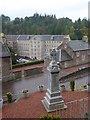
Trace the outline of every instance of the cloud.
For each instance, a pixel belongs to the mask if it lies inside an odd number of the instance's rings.
[[[36,12],[43,14],[45,13],[48,14],[56,14],[57,17],[67,16],[68,18],[70,15],[71,19],[73,15],[76,19],[77,16],[83,17],[87,17],[87,16],[86,12],[87,14],[88,4],[88,0],[0,0],[0,14],[2,14],[2,13],[11,17],[11,18],[15,18],[17,16],[22,17],[26,16],[30,16],[34,14]]]

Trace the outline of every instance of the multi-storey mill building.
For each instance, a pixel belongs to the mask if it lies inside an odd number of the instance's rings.
[[[61,45],[64,41],[70,41],[70,39],[69,35],[19,35],[17,38],[17,51],[19,56],[26,56],[31,58],[32,59],[36,58],[39,59],[44,59],[45,54],[48,54],[48,56],[53,48],[57,49],[57,47]]]

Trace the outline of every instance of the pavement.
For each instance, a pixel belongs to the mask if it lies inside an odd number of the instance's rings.
[[[44,84],[44,89],[45,91],[48,87],[48,71],[44,68],[43,64],[41,64],[37,65],[30,66],[14,69],[12,70],[16,70],[20,69],[18,70],[22,69],[23,70],[27,68],[30,68],[38,66],[43,66],[44,71],[45,72],[37,75],[34,75],[30,77],[25,78],[23,77],[19,80],[18,81],[14,81],[3,83],[2,88],[2,93],[4,97],[8,91],[9,93],[9,91],[13,93],[13,94],[17,94],[22,93],[20,92],[24,89],[28,89],[31,93],[32,92],[38,91],[38,86],[42,84],[43,86]],[[87,84],[88,80],[88,76],[85,76],[85,77],[78,79],[75,80],[75,85],[76,87]],[[76,71],[79,67],[83,67],[82,66],[79,66],[71,68],[61,70],[60,73],[62,76],[68,74],[73,72],[71,71]],[[69,81],[65,81],[67,82],[64,82],[66,88],[70,87],[69,86]],[[85,66],[88,64],[84,65]]]
[[[47,115],[47,113],[42,103],[41,100],[43,100],[46,93],[46,91],[42,91],[44,92],[36,92],[30,93],[29,97],[25,99],[22,98],[17,102],[13,104],[8,104],[3,106],[2,111],[2,117],[5,118],[40,118],[41,115]],[[79,100],[83,99],[88,97],[88,92],[86,91],[81,92],[83,91],[79,92],[62,92],[61,94],[65,103],[65,104],[69,105],[67,107],[67,109],[63,110],[60,111],[60,115],[61,119],[63,117],[65,118],[68,112],[68,117],[69,119],[71,113],[72,118],[75,118],[75,115],[76,117],[77,119],[79,117],[80,118],[82,114],[84,116],[85,113],[88,112],[88,99],[86,100],[84,106],[85,104],[84,112],[86,112],[81,114],[81,113],[83,109],[79,109],[82,107],[80,107],[81,103]],[[77,106],[76,107],[76,102],[73,102],[72,105],[72,109],[71,107],[71,103],[67,104],[67,102],[76,101],[74,100],[78,100]],[[48,113],[49,114],[56,115],[56,111],[54,112]],[[57,114],[59,115],[59,111]],[[76,116],[76,113],[78,115]]]

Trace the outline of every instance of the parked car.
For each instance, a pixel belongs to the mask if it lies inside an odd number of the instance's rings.
[[[30,62],[32,61],[28,60],[20,58],[20,59],[16,61],[19,63],[25,63]]]
[[[83,66],[85,67],[78,68],[78,71],[82,70],[86,68],[88,68],[88,66]]]

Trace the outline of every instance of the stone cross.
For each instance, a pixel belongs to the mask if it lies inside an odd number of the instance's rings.
[[[55,49],[54,48],[50,54],[53,61],[54,59],[56,62],[56,54],[57,54]]]
[[[47,67],[48,73],[48,77],[49,75],[48,80],[48,87],[46,95],[44,98],[44,100],[42,100],[42,102],[44,106],[47,111],[47,112],[56,111],[56,105],[59,105],[60,106],[60,110],[61,109],[67,108],[66,107],[63,100],[61,94],[60,96],[59,81],[59,75],[60,69],[56,62],[56,57],[57,53],[55,49],[53,49],[50,55],[51,55],[52,59],[52,61],[50,63],[48,69]]]

